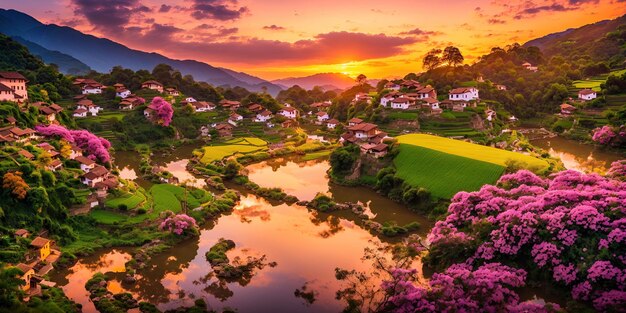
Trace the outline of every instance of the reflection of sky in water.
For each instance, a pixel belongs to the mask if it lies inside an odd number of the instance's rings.
[[[133,180],[137,178],[138,176],[135,170],[127,166],[126,166],[119,170],[119,177],[126,180]]]
[[[545,149],[549,152],[551,156],[559,158],[564,163],[565,168],[587,173],[592,172],[604,173],[610,167],[611,163],[625,157],[618,153],[600,149],[592,145],[583,144],[575,141],[557,137],[553,138],[536,140],[531,143]]]

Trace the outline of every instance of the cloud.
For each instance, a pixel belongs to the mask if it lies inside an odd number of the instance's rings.
[[[151,9],[144,5],[138,0],[110,0],[106,1],[96,0],[71,0],[75,7],[74,12],[78,15],[82,15],[96,28],[106,33],[117,33],[124,30],[124,28],[135,14],[139,14],[151,12]]]
[[[521,19],[527,16],[533,16],[539,13],[544,12],[561,12],[574,10],[577,8],[571,7],[567,7],[561,4],[554,3],[550,5],[537,6],[531,5],[533,6],[528,6],[522,10],[516,13],[514,17],[516,19]]]
[[[162,4],[159,9],[159,12],[164,13],[165,13],[169,12],[172,8],[172,6],[166,4]]]
[[[320,34],[310,39],[288,42],[255,38],[247,38],[235,40],[230,39],[222,41],[212,40],[197,40],[181,41],[179,36],[186,33],[176,27],[155,24],[149,29],[145,30],[140,34],[133,34],[133,42],[142,48],[165,51],[178,57],[190,58],[212,62],[221,62],[245,64],[272,63],[288,62],[292,64],[333,64],[374,59],[380,59],[405,53],[404,47],[417,42],[416,38],[389,36],[382,34],[371,34],[347,32],[333,32]],[[222,30],[220,35],[225,35],[235,30],[231,29]]]
[[[191,16],[197,19],[213,19],[223,21],[227,21],[239,19],[245,13],[249,12],[248,8],[244,6],[238,6],[237,0],[193,0],[193,4],[191,8],[192,11]]]
[[[404,32],[401,32],[400,35],[404,35],[423,36],[433,36],[440,35],[443,33],[436,31],[428,30],[424,30],[419,28],[415,28]]]
[[[504,24],[507,22],[504,20],[495,18],[491,18],[486,21],[490,24]]]
[[[271,30],[276,31],[285,30],[285,27],[274,25],[276,24],[271,24],[273,25],[265,26],[262,28],[266,30]]]

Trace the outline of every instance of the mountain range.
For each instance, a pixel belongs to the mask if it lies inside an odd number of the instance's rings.
[[[146,69],[150,70],[160,63],[167,64],[178,70],[184,75],[191,74],[197,81],[204,81],[217,86],[239,86],[252,91],[260,91],[266,88],[270,94],[275,95],[283,88],[277,85],[257,77],[223,68],[215,67],[209,64],[193,60],[176,60],[157,53],[150,53],[132,49],[111,40],[97,37],[83,33],[72,28],[53,24],[45,24],[26,14],[15,10],[0,9],[0,32],[12,37],[29,48],[36,55],[42,58],[45,63],[56,63],[63,72],[77,74],[83,73],[91,69],[101,72],[109,72],[113,66],[121,66],[134,70]]]
[[[353,86],[355,83],[355,79],[347,75],[340,73],[320,73],[304,77],[292,77],[270,81],[275,84],[277,84],[285,88],[287,88],[296,85],[308,90],[316,86],[319,86],[326,90],[339,89],[344,89]]]

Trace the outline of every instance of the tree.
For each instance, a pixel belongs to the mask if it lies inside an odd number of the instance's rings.
[[[23,174],[18,171],[14,172],[7,172],[3,177],[3,188],[9,190],[17,199],[21,200],[25,199],[27,194],[30,187],[24,180],[21,175]]]
[[[428,70],[431,70],[441,65],[442,61],[442,60],[439,55],[442,53],[441,49],[432,49],[427,53],[423,59],[422,63],[424,68]]]
[[[359,85],[363,85],[367,83],[367,77],[363,74],[359,74],[357,77],[356,81]]]
[[[464,58],[458,48],[453,46],[449,46],[444,49],[441,59],[449,65],[455,67],[462,64],[464,60]]]

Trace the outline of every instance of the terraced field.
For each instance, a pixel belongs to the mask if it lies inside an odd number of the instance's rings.
[[[397,137],[400,147],[400,152],[394,160],[398,175],[410,184],[426,188],[436,197],[443,198],[449,198],[459,191],[474,191],[480,189],[481,185],[495,183],[505,170],[505,164],[507,160],[516,159],[537,167],[547,167],[547,162],[525,155],[508,151],[441,137],[423,134],[411,134]]]
[[[589,88],[595,91],[600,91],[600,84],[604,83],[608,77],[608,76],[613,75],[619,76],[626,72],[626,69],[622,70],[613,71],[608,74],[601,75],[585,80],[578,80],[573,82],[573,86],[577,89],[582,89]]]
[[[200,157],[200,162],[207,164],[217,160],[220,160],[226,157],[239,153],[243,153],[243,154],[267,150],[267,142],[261,139],[252,137],[245,137],[241,138],[238,138],[228,141],[223,144],[203,147]]]

